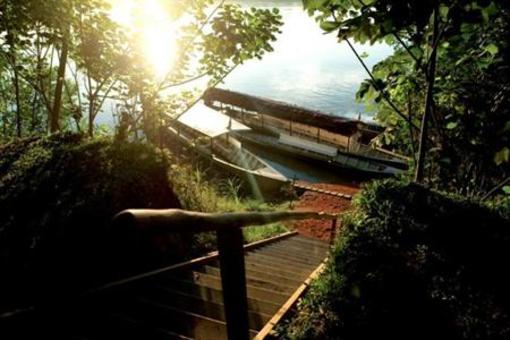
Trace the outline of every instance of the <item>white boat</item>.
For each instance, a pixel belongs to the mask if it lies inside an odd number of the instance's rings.
[[[283,186],[290,183],[289,179],[258,157],[243,147],[241,142],[232,135],[242,131],[250,131],[250,128],[219,112],[206,106],[200,101],[176,120],[172,120],[166,130],[172,139],[191,148],[204,158],[211,160],[213,164],[247,181],[255,195],[279,191]]]

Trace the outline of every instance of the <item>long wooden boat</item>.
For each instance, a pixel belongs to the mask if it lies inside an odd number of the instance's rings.
[[[286,185],[290,184],[289,179],[258,157],[243,147],[241,142],[233,136],[233,132],[249,131],[249,128],[210,108],[198,102],[194,107],[178,119],[171,121],[165,130],[170,138],[181,144],[189,147],[202,157],[211,161],[216,166],[246,181],[255,195],[261,196],[265,194],[278,192]]]
[[[379,175],[396,175],[408,169],[408,162],[406,158],[383,149],[374,148],[368,143],[383,131],[376,125],[340,117],[335,117],[319,112],[263,98],[256,97],[236,92],[214,88],[208,90],[204,96],[205,103],[212,108],[218,110],[252,128],[252,130],[236,132],[236,137],[246,143],[258,145],[297,158],[321,162],[329,166],[353,170],[364,173]]]
[[[292,140],[290,136],[276,136],[265,133],[252,131],[241,131],[234,134],[236,138],[246,144],[259,146],[281,154],[306,161],[311,161],[322,164],[331,168],[338,168],[358,171],[368,175],[396,175],[402,171],[400,163],[395,164],[390,160],[383,160],[375,159],[369,155],[348,153],[332,147],[326,149],[321,145],[314,145],[307,141],[305,145],[298,141]]]

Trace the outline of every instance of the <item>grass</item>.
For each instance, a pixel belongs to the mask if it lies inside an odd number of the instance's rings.
[[[277,235],[287,232],[288,230],[286,227],[279,223],[276,223],[263,226],[256,226],[248,227],[243,230],[244,237],[246,242],[249,243],[268,238]]]
[[[274,211],[281,210],[289,205],[285,203],[277,204],[272,204],[248,197],[242,197],[240,194],[240,183],[233,179],[226,179],[210,178],[205,171],[187,164],[175,164],[171,166],[169,177],[173,184],[173,189],[180,201],[183,209],[205,212],[264,211]],[[282,223],[274,223],[269,225],[248,227],[243,230],[245,242],[250,243],[277,235],[289,231]],[[215,244],[214,234],[208,233],[197,235],[196,241],[209,249],[213,249]]]

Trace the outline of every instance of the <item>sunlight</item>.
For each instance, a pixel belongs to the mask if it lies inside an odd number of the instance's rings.
[[[163,0],[111,0],[111,18],[128,29],[141,35],[141,46],[142,52],[147,62],[155,76],[162,79],[171,69],[175,60],[177,46],[176,43],[176,37],[177,31],[175,23],[171,20],[170,16],[166,11],[162,3]]]

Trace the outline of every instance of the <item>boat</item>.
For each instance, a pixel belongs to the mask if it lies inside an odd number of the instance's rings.
[[[290,180],[261,159],[243,147],[242,143],[234,137],[234,133],[252,130],[249,127],[216,110],[210,108],[202,102],[198,102],[178,118],[171,120],[165,130],[172,141],[176,141],[190,148],[203,158],[209,160],[217,167],[245,180],[249,185],[255,195],[261,197],[266,194],[277,193],[286,185],[290,184]]]
[[[331,167],[345,169],[365,174],[379,176],[397,175],[408,169],[408,162],[407,158],[384,149],[372,147],[369,143],[383,131],[378,125],[340,117],[336,117],[312,110],[276,101],[227,90],[215,88],[210,88],[204,95],[204,103],[211,108],[219,111],[252,129],[233,133],[237,139],[248,145],[255,145],[299,159],[317,162]]]

